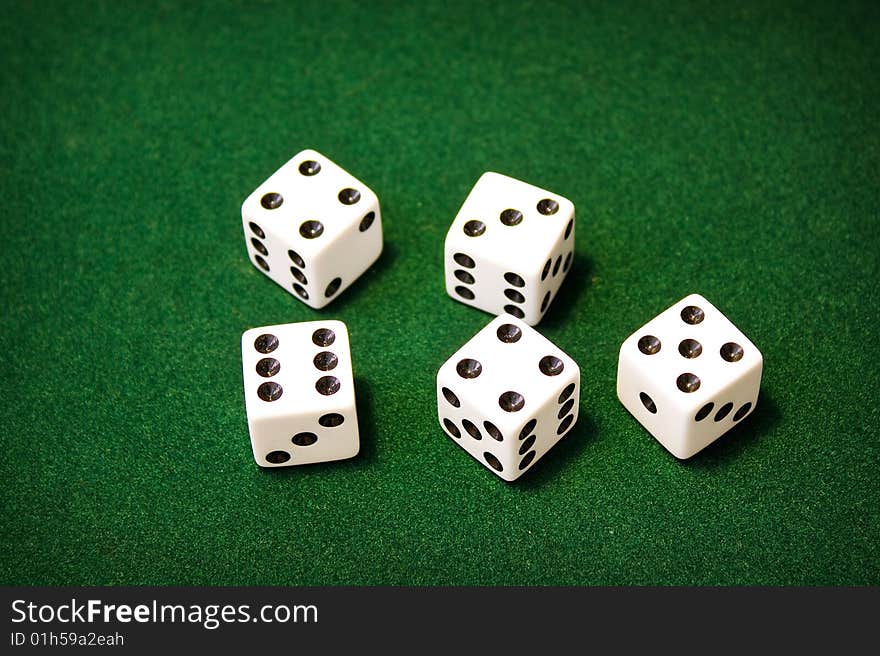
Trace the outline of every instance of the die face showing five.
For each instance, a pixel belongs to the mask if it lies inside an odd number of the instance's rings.
[[[348,333],[344,323],[328,320],[267,326],[248,330],[242,336],[242,357],[245,400],[252,448],[256,462],[264,468],[330,461],[353,457],[359,450],[359,435]]]
[[[575,361],[524,322],[510,315],[503,315],[494,319],[442,365],[437,376],[438,419],[444,432],[487,468],[504,480],[513,481],[529,469],[570,430],[577,420],[579,409],[580,371]]]
[[[494,314],[511,314],[531,325],[536,325],[543,317],[571,267],[574,255],[574,205],[562,196],[498,173],[488,172],[482,175],[466,199],[447,234],[445,244],[445,276],[447,293],[456,300]]]
[[[756,346],[703,296],[693,294],[683,299],[650,321],[624,341],[619,353],[617,391],[621,404],[668,450],[679,459],[688,458],[703,449],[751,413],[756,406],[764,360]]]
[[[315,309],[323,307],[336,298],[378,259],[383,247],[381,218],[378,199],[373,191],[333,162],[314,150],[304,150],[292,158],[255,190],[242,204],[242,221],[250,259],[259,270],[296,297]]]

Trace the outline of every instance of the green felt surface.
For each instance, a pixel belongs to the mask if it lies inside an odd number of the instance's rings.
[[[0,583],[46,584],[880,584],[880,492],[878,470],[878,337],[880,17],[876,3],[669,3],[572,2],[542,3],[171,3],[6,2],[0,20],[0,174],[2,261]],[[506,485],[442,434],[435,418],[434,375],[443,361],[490,318],[444,296],[442,258],[444,233],[472,184],[485,170],[497,170],[568,196],[577,205],[577,259],[541,330],[582,367],[581,417],[575,429],[518,483]],[[689,462],[674,460],[621,406],[615,396],[616,353],[622,340],[648,319],[691,291],[705,294],[763,350],[766,364],[759,406],[748,420]],[[381,260],[335,303],[314,312],[257,272],[247,259],[238,212],[247,194],[294,153],[307,146],[320,150],[376,190],[382,205],[386,247]],[[252,460],[243,405],[239,339],[248,327],[323,317],[344,320],[351,333],[363,445],[356,460],[264,472]]]

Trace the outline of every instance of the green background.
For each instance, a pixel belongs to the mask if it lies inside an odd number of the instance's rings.
[[[880,584],[880,494],[878,470],[878,379],[880,11],[876,3],[648,3],[573,2],[544,3],[160,3],[6,2],[0,19],[2,191],[2,493],[0,582],[9,584]],[[582,367],[581,418],[572,432],[516,484],[501,482],[443,435],[435,419],[434,376],[441,363],[490,318],[444,294],[442,252],[445,231],[479,174],[494,169],[563,194],[577,205],[577,260],[540,330]],[[619,405],[614,392],[619,343],[648,319],[692,291],[707,296],[762,349],[766,364],[759,406],[747,421],[690,461],[676,461]],[[380,196],[386,246],[381,260],[335,303],[315,313],[259,273],[247,259],[239,204],[269,173],[306,146],[318,149],[365,182]],[[243,403],[239,339],[248,327],[321,318],[345,320],[351,330],[363,452],[350,462],[261,471],[251,456]]]

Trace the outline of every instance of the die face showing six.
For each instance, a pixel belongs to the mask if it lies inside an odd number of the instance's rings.
[[[277,325],[250,329],[242,335],[242,355],[244,388],[249,429],[254,459],[262,467],[276,467],[330,461],[353,457],[359,450],[359,437],[349,340],[346,326],[342,322],[329,320]]]
[[[294,296],[315,309],[323,307],[336,298],[378,259],[383,247],[381,218],[378,199],[373,191],[333,162],[314,150],[304,150],[292,158],[255,190],[242,204],[242,221],[250,259],[258,269]]]
[[[467,197],[447,234],[445,244],[445,276],[447,293],[455,299],[493,314],[511,314],[531,325],[536,325],[544,315],[571,267],[574,255],[574,205],[564,197],[498,173],[488,172],[482,175]]]
[[[570,430],[577,420],[579,410],[580,372],[574,360],[524,322],[510,315],[503,315],[494,319],[442,365],[437,376],[438,419],[444,432],[487,468],[504,480],[513,481],[529,469]]]
[[[703,296],[693,294],[683,299],[650,321],[624,341],[620,351],[618,366],[617,391],[621,403],[667,450],[680,459],[689,458],[710,444],[753,411],[756,406],[764,361],[757,347]]]

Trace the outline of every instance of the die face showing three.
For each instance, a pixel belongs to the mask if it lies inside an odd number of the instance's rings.
[[[378,259],[383,245],[381,219],[378,199],[373,191],[333,162],[314,150],[303,150],[274,173],[245,200],[242,206],[242,221],[250,259],[258,269],[294,296],[315,309],[325,306],[337,297]]]
[[[700,295],[694,294],[683,299],[650,321],[624,341],[620,350],[618,366],[617,391],[621,404],[668,450],[679,459],[689,458],[710,444],[751,413],[756,406],[763,366],[762,355],[755,345],[715,307]]]
[[[580,372],[576,363],[560,349],[521,320],[508,314],[494,319],[442,365],[437,376],[438,419],[444,432],[479,462],[504,480],[513,481],[527,471],[555,444],[570,431],[577,419],[579,410]]]
[[[574,205],[564,197],[498,173],[488,172],[482,175],[466,199],[447,234],[445,244],[445,276],[447,293],[456,300],[494,314],[511,314],[535,326],[543,317],[571,267],[574,255]]]
[[[242,354],[244,389],[250,437],[255,461],[263,467],[274,467],[330,461],[353,457],[359,450],[359,436],[349,339],[345,324],[339,321],[328,320],[268,326],[250,329],[242,335]]]

